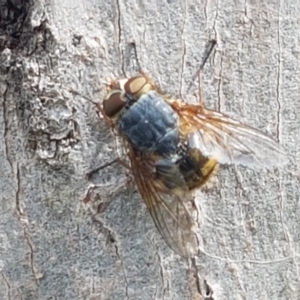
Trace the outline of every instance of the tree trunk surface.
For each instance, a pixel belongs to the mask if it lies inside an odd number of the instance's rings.
[[[42,0],[38,1],[0,0],[0,138],[1,187],[0,224],[0,300],[33,299],[133,299],[215,299],[300,299],[299,267],[300,237],[299,177],[300,131],[300,29],[300,1],[263,1],[166,1]],[[223,166],[208,186],[197,193],[197,202],[202,214],[200,255],[193,261],[182,258],[169,249],[159,234],[135,186],[125,184],[129,179],[127,170],[117,164],[101,170],[89,181],[85,174],[94,167],[109,162],[117,156],[114,137],[92,102],[69,91],[75,91],[100,103],[106,91],[104,83],[112,79],[136,74],[138,70],[134,55],[129,43],[135,41],[141,67],[167,92],[192,103],[198,100],[198,84],[193,78],[203,58],[206,46],[210,39],[217,39],[216,49],[204,68],[201,84],[204,104],[258,129],[278,140],[286,149],[290,159],[285,167],[266,170],[252,170],[239,167]]]

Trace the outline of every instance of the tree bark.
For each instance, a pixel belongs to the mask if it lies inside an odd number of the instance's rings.
[[[84,0],[42,1],[0,0],[0,103],[1,140],[0,271],[0,299],[193,299],[300,299],[299,266],[300,237],[299,177],[298,172],[300,147],[299,56],[299,25],[300,3],[289,1],[149,1],[101,1]],[[197,101],[197,83],[192,80],[203,58],[205,46],[210,39],[217,39],[217,48],[205,67],[202,77],[203,100],[206,105],[254,127],[279,140],[290,156],[290,162],[285,168],[257,171],[236,167],[224,166],[206,189],[196,195],[202,214],[200,255],[192,262],[173,253],[160,236],[140,196],[133,187],[126,187],[127,170],[116,164],[104,169],[87,181],[85,174],[94,166],[108,162],[116,157],[113,136],[91,102],[69,91],[75,91],[100,103],[105,93],[105,82],[111,79],[137,74],[136,62],[128,44],[135,40],[141,66],[163,89],[189,102]],[[93,190],[89,189],[93,183],[99,186]]]

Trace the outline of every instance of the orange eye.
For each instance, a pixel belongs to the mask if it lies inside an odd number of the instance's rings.
[[[126,101],[124,97],[123,93],[118,90],[115,90],[110,93],[108,98],[103,101],[103,109],[105,114],[110,118],[112,118],[122,110],[126,104]]]
[[[126,93],[133,95],[137,94],[139,92],[143,89],[147,82],[147,79],[143,76],[137,76],[129,79],[126,83],[124,87]]]

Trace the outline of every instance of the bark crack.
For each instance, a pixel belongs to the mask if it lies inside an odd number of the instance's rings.
[[[218,75],[219,77],[217,93],[218,97],[216,104],[216,109],[217,111],[221,111],[221,93],[222,81],[222,77],[223,59],[221,54],[220,63],[220,70]]]
[[[277,113],[277,127],[276,129],[278,141],[281,141],[282,123],[281,112],[282,114],[282,107],[280,99],[281,97],[281,85],[282,77],[281,79],[282,69],[282,45],[280,36],[280,32],[281,24],[280,19],[281,1],[279,1],[278,18],[277,36],[278,40],[278,71],[277,75],[276,94],[276,100],[278,108]],[[285,237],[288,242],[290,247],[290,251],[293,252],[292,242],[292,238],[287,229],[284,223],[284,214],[285,198],[282,185],[282,179],[281,181],[282,176],[279,176],[280,175],[280,171],[278,171],[278,172],[279,184],[280,206],[280,217]]]
[[[34,274],[34,279],[37,286],[39,285],[37,280],[43,277],[43,274],[41,273],[37,273],[34,264],[34,247],[31,240],[29,233],[27,231],[29,230],[27,226],[25,226],[24,233],[25,239],[29,247],[30,251],[30,264],[32,271],[33,276]]]
[[[44,274],[36,272],[36,269],[34,265],[34,248],[29,234],[30,230],[28,224],[28,219],[26,214],[21,206],[21,198],[20,196],[22,191],[21,184],[21,174],[18,162],[17,164],[17,172],[16,177],[17,181],[16,202],[16,208],[19,219],[21,223],[24,228],[24,236],[30,250],[30,264],[32,271],[33,276],[34,274],[34,278],[37,286],[38,284],[38,279],[42,278]]]
[[[217,33],[216,26],[217,20],[219,13],[219,11],[218,0],[216,6],[217,4],[217,8],[216,13],[213,24],[213,28],[212,28],[215,33],[215,37],[217,41]]]
[[[3,272],[1,272],[1,274],[5,283],[7,287],[7,295],[8,299],[11,299],[11,287],[8,280],[7,279]]]
[[[12,173],[13,173],[13,163],[11,159],[10,158],[9,154],[8,137],[9,120],[8,115],[7,99],[7,95],[9,88],[9,84],[6,80],[6,88],[3,94],[3,110],[4,128],[4,136],[5,148],[4,146],[6,158],[10,165]]]
[[[204,6],[204,16],[207,23],[207,17],[208,13],[207,15],[207,9],[208,5],[207,1],[205,1]]]
[[[207,282],[207,280],[205,279],[203,279],[199,276],[197,264],[195,258],[192,258],[191,260],[191,264],[192,274],[194,278],[197,291],[196,292],[198,297],[193,297],[195,298],[199,298],[205,300],[214,300],[213,295],[213,291],[211,287]],[[203,280],[203,284],[200,282]]]
[[[250,22],[250,36],[252,39],[253,35],[253,28],[254,24],[252,19],[248,16],[248,5],[246,0],[245,2],[245,8],[244,12],[245,16]]]
[[[126,299],[130,300],[128,291],[129,287],[128,281],[124,267],[123,260],[119,254],[119,250],[116,244],[115,246],[116,254],[121,263],[121,266],[124,277],[125,282],[126,286],[125,287],[125,291]]]
[[[121,45],[122,30],[121,25],[121,12],[120,1],[118,0],[116,0],[117,12],[117,29],[118,41],[119,55],[121,67],[121,70],[124,76],[126,77],[125,67],[124,56]]]
[[[159,253],[159,249],[157,245],[156,247],[156,253],[158,257],[158,260],[160,267],[159,273],[162,281],[163,289],[163,298],[161,299],[165,299],[166,292],[167,288],[165,288],[165,281],[163,269],[162,263],[162,259],[160,254]]]
[[[183,47],[183,51],[181,59],[181,64],[180,77],[180,81],[179,94],[181,99],[183,99],[182,93],[183,83],[183,78],[184,68],[186,60],[186,45],[184,37],[185,33],[185,28],[187,16],[187,1],[184,1],[184,16],[182,28],[181,33],[181,39]]]
[[[222,79],[221,75],[222,77],[222,54],[221,57],[220,66],[219,77],[218,88],[217,92],[218,98],[216,104],[217,107],[216,108],[217,111],[220,111],[221,105],[221,93]],[[219,9],[218,2],[217,0],[216,7],[217,5],[216,13],[215,15],[213,24],[212,29],[213,30],[215,34],[215,39],[217,43],[218,40],[218,35],[216,27],[217,21],[219,14]]]
[[[282,58],[282,46],[280,36],[280,32],[281,24],[280,19],[281,1],[279,1],[278,18],[277,36],[278,38],[278,51],[279,49],[278,58],[278,72],[276,88],[276,101],[278,106],[277,115],[277,129],[276,127],[277,133],[277,137],[280,142],[281,132],[281,109],[281,104],[280,100],[281,96],[280,88],[281,90],[281,85],[282,61],[281,56]]]
[[[16,209],[20,220],[22,221],[22,219],[25,215],[22,208],[20,204],[20,200],[21,184],[21,176],[18,162],[17,165],[17,171],[16,178],[17,182],[16,199]]]
[[[191,265],[193,272],[193,277],[194,277],[197,290],[198,295],[203,296],[201,290],[201,286],[198,274],[197,265],[196,267],[196,262],[195,258],[192,258],[191,261]]]

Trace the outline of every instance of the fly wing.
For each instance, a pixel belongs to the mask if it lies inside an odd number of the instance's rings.
[[[196,226],[193,215],[195,211],[194,202],[194,197],[188,190],[177,166],[170,161],[168,168],[166,162],[155,164],[148,159],[144,159],[137,157],[132,148],[128,154],[131,162],[133,174],[139,191],[151,215],[158,230],[168,245],[178,254],[184,257],[190,257],[196,255],[198,251],[198,247],[197,236],[194,230]]]
[[[233,164],[246,166],[252,168],[279,166],[287,163],[288,159],[285,150],[275,141],[263,133],[251,127],[241,123],[215,111],[209,110],[198,105],[190,105],[176,101],[169,103],[180,117],[181,123],[180,125],[182,133],[188,140],[189,146],[197,148],[207,157],[216,159],[220,164]]]

